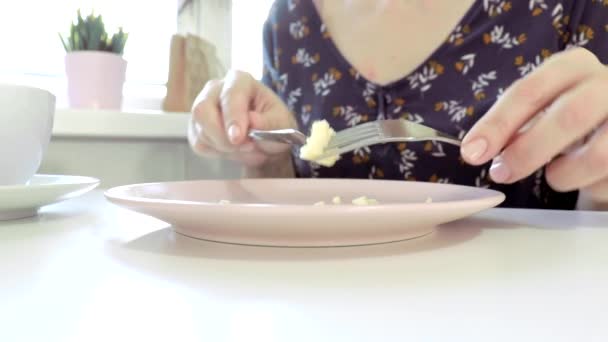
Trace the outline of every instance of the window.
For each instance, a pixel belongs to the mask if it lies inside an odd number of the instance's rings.
[[[232,67],[241,70],[251,73],[256,79],[260,79],[262,74],[263,38],[263,25],[268,15],[269,10],[274,0],[258,0],[254,1],[248,0],[232,0],[232,30],[233,34],[232,41]]]
[[[107,30],[112,33],[121,25],[129,34],[129,39],[125,48],[124,58],[128,61],[127,74],[127,81],[124,89],[125,107],[135,107],[149,109],[158,109],[165,94],[165,85],[168,71],[170,38],[177,30],[177,1],[111,0],[12,0],[0,2],[0,35],[3,47],[0,56],[0,81],[22,83],[33,85],[48,89],[57,95],[59,108],[67,104],[66,97],[64,69],[64,60],[65,52],[58,36],[58,32],[67,33],[79,7],[85,16],[93,9],[104,18]]]

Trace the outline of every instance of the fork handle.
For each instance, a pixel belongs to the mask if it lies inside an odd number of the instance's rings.
[[[252,139],[258,141],[269,141],[293,145],[298,146],[303,146],[306,142],[306,136],[302,133],[294,129],[272,130],[273,131],[257,130],[254,129],[249,131],[248,136]]]
[[[442,142],[450,144],[457,146],[461,146],[461,141],[458,139],[446,134],[439,133],[437,136],[430,139],[428,140],[433,140]]]

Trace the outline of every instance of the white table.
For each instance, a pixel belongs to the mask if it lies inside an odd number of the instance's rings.
[[[199,241],[175,234],[162,222],[113,206],[105,201],[100,190],[80,198],[44,208],[39,218],[0,224],[0,341],[307,341],[608,341],[608,213],[582,213],[511,210],[492,210],[476,217],[440,228],[435,234],[421,239],[378,246],[330,249],[289,249],[236,246]]]

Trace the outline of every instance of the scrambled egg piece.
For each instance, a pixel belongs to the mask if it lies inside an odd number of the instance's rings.
[[[363,196],[353,199],[352,204],[357,205],[363,205],[361,206],[370,205],[376,205],[380,203],[375,199],[369,198],[365,196]]]
[[[375,205],[380,204],[378,203],[380,202],[375,199],[369,198],[365,196],[361,196],[352,200],[352,204],[357,205],[363,206],[368,205]],[[339,205],[343,203],[341,198],[340,196],[337,196],[333,197],[332,202],[335,205]],[[327,204],[323,201],[321,201],[313,204],[315,206],[324,206]]]
[[[300,150],[300,158],[304,160],[313,161],[323,166],[329,167],[333,166],[340,157],[338,155],[319,160],[315,160],[324,153],[330,141],[335,134],[335,132],[326,120],[319,121],[315,121],[312,125],[310,137],[307,138],[306,143]]]

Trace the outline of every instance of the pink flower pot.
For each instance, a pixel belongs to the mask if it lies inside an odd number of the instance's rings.
[[[70,107],[77,108],[108,109],[120,109],[122,104],[122,94],[126,71],[127,63],[120,55],[108,52],[94,51],[80,51],[68,53],[65,58],[65,64],[68,83],[68,99]]]

